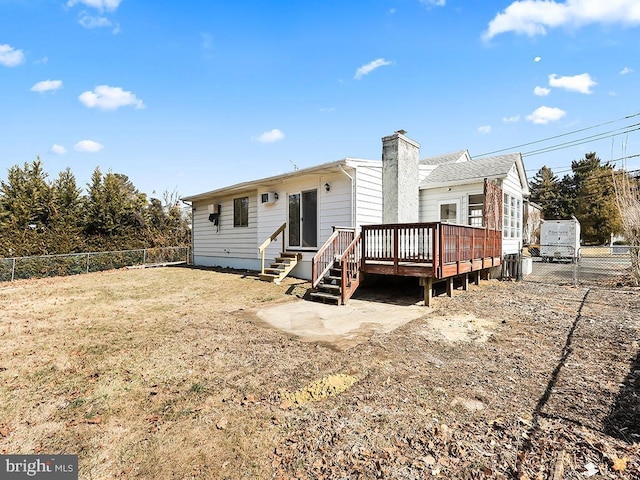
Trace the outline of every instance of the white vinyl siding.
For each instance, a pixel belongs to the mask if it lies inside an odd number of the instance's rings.
[[[194,259],[202,256],[203,261],[196,264],[215,264],[219,266],[234,266],[232,260],[227,264],[221,263],[227,258],[256,259],[257,225],[257,204],[256,191],[194,203],[195,210],[193,214],[193,251]],[[234,198],[248,197],[248,227],[234,228]],[[217,226],[210,222],[208,208],[209,204],[220,204],[219,222]],[[220,262],[207,261],[206,258],[212,258],[221,259]]]
[[[482,195],[484,191],[484,187],[483,183],[474,183],[476,184],[458,185],[447,187],[440,187],[420,190],[420,209],[419,222],[436,222],[440,221],[440,206],[443,204],[451,204],[455,203],[457,206],[457,222],[463,224],[468,222],[466,213],[469,208],[469,195]]]
[[[311,190],[317,190],[318,220],[318,247],[310,249],[292,248],[303,253],[302,263],[292,272],[292,276],[309,279],[311,270],[311,259],[317,250],[333,232],[333,226],[350,226],[351,210],[351,182],[343,173],[325,175],[310,176],[303,178],[296,178],[271,186],[261,187],[258,192],[259,199],[262,193],[273,192],[278,193],[278,200],[271,204],[258,203],[258,239],[255,246],[256,253],[260,244],[269,237],[284,223],[288,221],[288,195]],[[266,263],[271,261],[282,251],[282,235],[278,237],[268,248],[265,253]],[[285,246],[288,247],[288,229],[285,233]],[[328,183],[331,189],[327,192],[324,185]]]
[[[376,167],[362,166],[357,169],[355,177],[356,187],[356,219],[355,224],[358,228],[363,225],[378,224],[382,223],[382,167]]]

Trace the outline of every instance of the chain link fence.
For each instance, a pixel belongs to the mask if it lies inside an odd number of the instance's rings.
[[[0,281],[11,281],[21,279],[39,278],[80,274],[102,271],[140,265],[176,264],[189,262],[189,247],[164,247],[134,250],[106,252],[93,252],[73,254],[4,258],[0,259]]]
[[[640,247],[623,245],[582,247],[576,251],[564,246],[562,250],[555,249],[550,246],[531,247],[520,259],[523,280],[531,282],[612,287],[633,285],[632,266],[632,256],[638,257]]]

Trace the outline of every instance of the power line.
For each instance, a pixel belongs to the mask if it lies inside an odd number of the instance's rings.
[[[594,135],[551,146],[528,152],[522,154],[523,157],[536,155],[550,152],[579,145],[609,138],[623,134],[627,134],[635,131],[640,130],[639,123],[621,128],[629,128],[629,130],[621,131],[619,129],[601,133]],[[630,128],[632,127],[638,127],[636,128]]]
[[[634,154],[632,155],[627,155],[623,157],[620,157],[616,159],[608,160],[601,166],[605,166],[608,164],[613,164],[627,160],[640,157],[640,154]],[[556,174],[574,171],[574,168],[570,166],[562,166],[557,168],[556,166],[557,170],[553,170],[552,168],[548,167],[554,175]],[[540,169],[527,169],[526,172],[535,172],[537,173]],[[591,168],[587,165],[583,167],[577,167],[577,170]]]
[[[482,157],[510,150],[516,150],[523,147],[545,142],[559,138],[572,135],[596,128],[640,116],[640,112],[634,114],[628,115],[618,119],[605,122],[569,132],[538,140],[533,141],[518,145],[476,155],[473,157]],[[625,129],[629,127],[621,127]]]

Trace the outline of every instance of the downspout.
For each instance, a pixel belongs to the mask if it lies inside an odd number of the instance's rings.
[[[350,180],[351,188],[351,226],[357,229],[356,219],[355,184],[354,178],[348,173],[344,169],[342,165],[338,165],[343,174]]]

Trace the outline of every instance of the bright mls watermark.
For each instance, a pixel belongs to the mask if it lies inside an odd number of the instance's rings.
[[[78,455],[0,455],[0,479],[5,480],[41,479],[52,480],[78,480]]]

